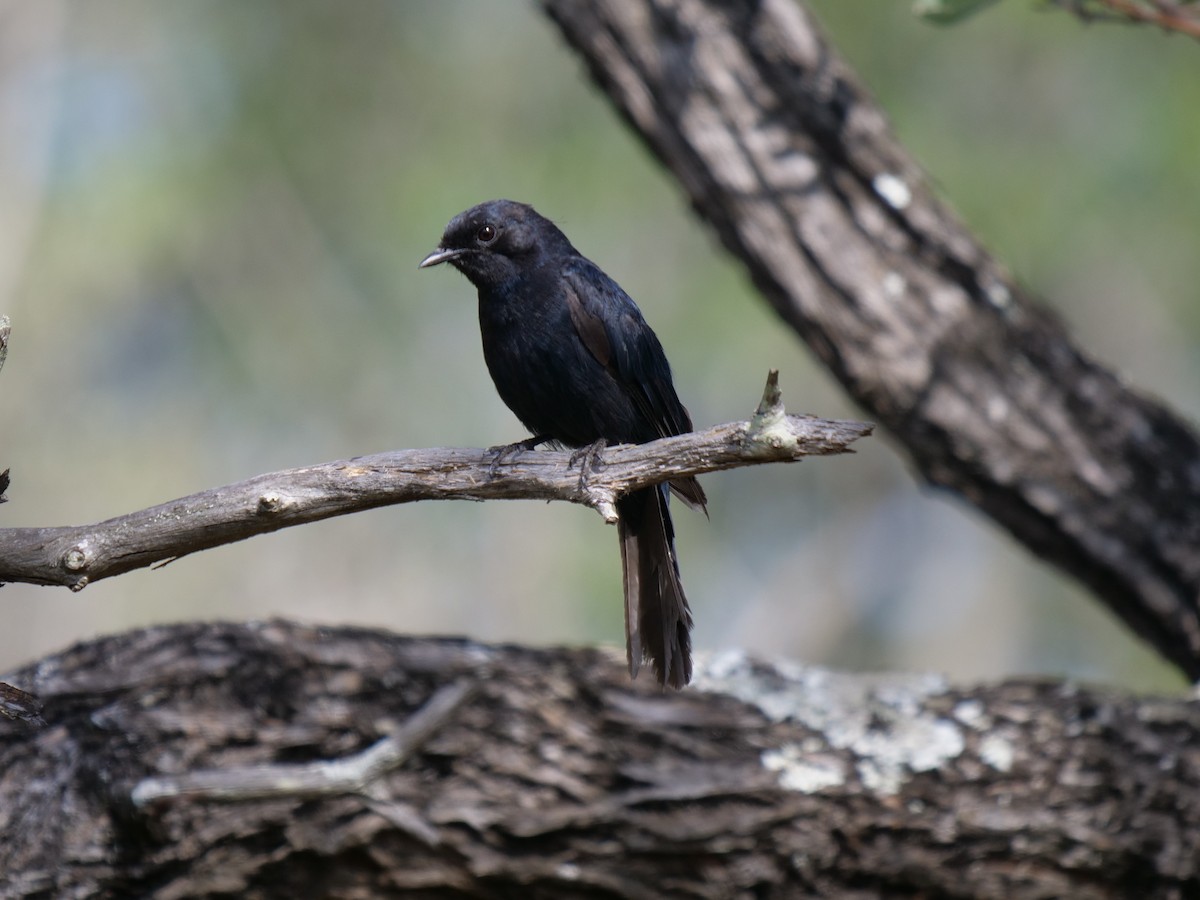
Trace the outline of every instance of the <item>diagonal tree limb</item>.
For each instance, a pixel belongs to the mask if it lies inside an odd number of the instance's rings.
[[[593,507],[610,523],[616,522],[615,500],[619,495],[673,478],[762,463],[794,461],[809,456],[851,452],[848,444],[871,433],[872,425],[863,422],[825,420],[786,414],[780,401],[776,373],[771,372],[761,405],[752,421],[731,423],[649,444],[609,447],[582,487],[578,472],[569,468],[570,452],[530,451],[495,465],[491,452],[477,449],[440,449],[395,451],[262,475],[238,483],[212,489],[92,525],[43,528],[0,528],[0,581],[67,586],[77,591],[94,581],[286,527],[393,504],[426,500],[561,499]]]
[[[950,489],[988,514],[1034,553],[1081,580],[1138,634],[1193,679],[1200,679],[1200,440],[1191,426],[1162,404],[1134,390],[1076,346],[1062,324],[1022,289],[937,197],[930,181],[895,138],[884,115],[802,5],[792,0],[732,3],[721,0],[542,0],[544,8],[618,110],[680,183],[692,205],[746,267],[758,289],[866,410],[895,435],[927,482]]]

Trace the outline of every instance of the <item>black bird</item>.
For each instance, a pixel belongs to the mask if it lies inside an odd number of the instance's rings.
[[[477,287],[484,358],[500,397],[535,437],[511,447],[527,448],[549,440],[574,449],[620,443],[641,443],[690,431],[693,423],[676,393],[662,346],[632,299],[594,263],[581,255],[555,225],[528,205],[496,199],[471,208],[450,220],[438,247],[419,264],[421,268],[449,262]],[[667,484],[630,493],[616,502],[624,575],[626,637],[630,674],[635,678],[643,658],[651,660],[659,683],[681,689],[691,678],[690,628],[693,621],[679,577]],[[706,497],[695,477],[672,480],[668,485],[689,506],[706,512]]]

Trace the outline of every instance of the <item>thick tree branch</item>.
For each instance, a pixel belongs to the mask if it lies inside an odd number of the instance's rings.
[[[622,652],[493,646],[273,622],[259,625],[189,624],[139,631],[89,642],[5,676],[43,698],[47,726],[37,731],[0,722],[0,897],[258,898],[436,896],[495,898],[829,897],[1180,898],[1200,895],[1200,703],[1131,697],[1045,681],[956,688],[933,676],[866,676],[751,661],[734,652],[698,661],[696,682],[682,694],[627,680]],[[269,774],[269,797],[194,796],[136,805],[138,785],[183,784],[200,772],[243,774],[248,766]],[[403,744],[401,766],[351,778],[281,787],[276,775],[327,769],[362,775],[361,755],[394,738]]]
[[[1200,441],[1192,427],[1159,403],[1136,392],[1074,345],[1062,324],[1024,292],[936,196],[932,185],[891,132],[885,117],[797,0],[734,3],[721,0],[543,0],[543,5],[621,113],[683,186],[691,202],[745,266],[764,295],[873,417],[893,431],[927,481],[953,490],[995,519],[1031,550],[1083,581],[1139,634],[1193,679],[1200,678]]]
[[[93,525],[43,528],[0,528],[0,581],[68,586],[77,591],[93,581],[286,527],[388,505],[425,500],[541,499],[570,501],[592,506],[610,522],[616,522],[615,499],[624,493],[684,475],[699,475],[736,467],[850,452],[849,444],[873,430],[869,423],[825,420],[786,414],[780,401],[776,373],[771,372],[761,406],[752,419],[645,444],[610,447],[582,485],[579,470],[569,468],[570,452],[529,451],[494,465],[494,453],[476,449],[440,449],[395,451],[273,473],[192,495]]]

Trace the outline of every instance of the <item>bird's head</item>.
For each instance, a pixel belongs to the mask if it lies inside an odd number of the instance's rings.
[[[478,288],[500,285],[519,275],[523,267],[534,264],[540,254],[551,252],[575,252],[564,235],[551,222],[540,215],[529,205],[507,200],[494,200],[480,204],[457,215],[449,223],[437,248],[420,262],[419,269],[448,262],[460,271]]]

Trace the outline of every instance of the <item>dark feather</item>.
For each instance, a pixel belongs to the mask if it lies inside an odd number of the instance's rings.
[[[583,447],[603,439],[608,443],[642,443],[691,431],[691,420],[675,391],[665,352],[633,300],[596,265],[579,254],[561,231],[527,205],[502,200],[481,204],[455,217],[446,228],[440,246],[423,261],[422,267],[447,262],[463,272],[478,289],[480,322],[485,360],[500,397],[533,433],[572,447]],[[635,491],[617,501],[624,580],[627,648],[631,675],[636,676],[641,660],[650,659],[660,684],[681,688],[691,677],[690,635],[691,617],[677,566],[666,486]],[[706,496],[695,478],[674,479],[668,486],[689,506],[706,511]]]
[[[673,528],[669,515],[667,493],[662,489],[650,488],[632,493],[617,502],[624,574],[627,657],[631,677],[636,677],[641,660],[651,661],[659,684],[680,689],[690,681],[692,671],[690,637],[692,618],[683,588],[674,549]]]

